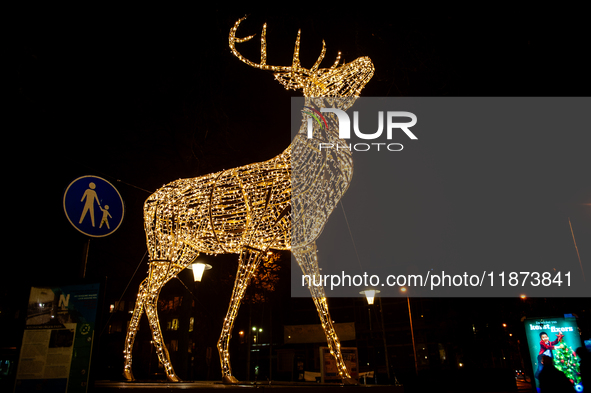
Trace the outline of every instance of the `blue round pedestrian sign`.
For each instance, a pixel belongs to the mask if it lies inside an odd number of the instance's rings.
[[[93,237],[103,237],[112,234],[122,224],[124,213],[124,204],[120,194],[114,186],[106,180],[102,178],[94,176],[84,176],[72,181],[64,192],[63,203],[65,213],[69,221],[77,230],[86,235]]]

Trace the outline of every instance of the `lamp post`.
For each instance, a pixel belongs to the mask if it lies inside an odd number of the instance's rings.
[[[196,258],[188,267],[188,269],[192,270],[193,274],[194,282],[201,282],[203,275],[205,270],[209,270],[213,267],[210,265],[202,262],[198,262]],[[209,379],[210,366],[211,354],[209,347],[206,356],[207,372],[207,376]],[[192,363],[194,354],[191,354],[192,358],[191,359],[191,365]],[[196,329],[193,329],[194,335],[196,335]],[[194,337],[194,344],[196,341]],[[186,304],[183,301],[182,304]],[[184,287],[188,290],[188,288]]]
[[[247,380],[251,381],[250,380],[251,361],[251,357],[252,347],[256,346],[259,347],[256,351],[257,351],[257,355],[255,361],[255,382],[258,378],[259,368],[260,350],[261,350],[260,346],[259,333],[263,332],[263,328],[258,328],[255,326],[251,327],[252,338],[248,338],[248,343],[247,366]]]
[[[378,297],[379,304],[381,317],[381,323],[383,343],[384,344],[385,358],[386,366],[388,381],[390,380],[390,376],[389,359],[387,343],[385,331],[384,321],[384,317],[381,298]],[[373,305],[376,295],[381,292],[378,290],[368,289],[370,290],[365,290],[359,293],[365,295],[369,305]],[[370,323],[371,325],[371,318]]]
[[[262,333],[263,329],[262,328],[258,328],[254,326],[252,327],[253,337],[253,343],[258,344],[259,344],[259,333]]]
[[[418,374],[418,365],[416,349],[416,348],[413,325],[411,308],[409,296],[406,296],[407,300],[409,316],[410,325],[412,342],[413,348],[413,352],[415,367],[415,372],[417,376]],[[400,291],[406,293],[408,288],[402,287]]]

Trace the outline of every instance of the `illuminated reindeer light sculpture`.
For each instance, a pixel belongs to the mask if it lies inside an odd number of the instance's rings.
[[[269,249],[291,250],[304,273],[312,277],[319,274],[315,242],[330,214],[348,187],[352,177],[352,152],[346,148],[318,150],[319,143],[345,144],[338,137],[337,117],[327,112],[324,122],[312,124],[305,117],[299,133],[285,151],[270,160],[189,179],[181,179],[165,185],[148,198],[144,206],[144,218],[149,258],[149,275],[140,285],[125,344],[124,377],[132,381],[132,348],[143,310],[148,318],[157,355],[170,381],[180,381],[171,364],[168,352],[164,344],[157,313],[157,302],[161,288],[196,259],[200,253],[216,254],[225,253],[239,253],[239,264],[231,300],[218,343],[223,383],[238,383],[231,370],[229,354],[229,343],[235,318],[249,282],[261,260]],[[351,106],[360,92],[373,75],[374,68],[370,58],[363,57],[339,66],[340,52],[333,66],[325,70],[318,68],[325,54],[324,41],[321,54],[311,69],[301,68],[299,60],[300,31],[297,38],[291,67],[266,65],[266,24],[263,28],[261,40],[261,61],[258,65],[243,57],[234,45],[249,40],[254,36],[238,39],[235,34],[243,18],[230,31],[229,44],[233,54],[247,65],[272,72],[286,89],[302,89],[308,111],[319,111],[323,107],[333,107],[344,110]],[[342,358],[339,341],[330,316],[323,288],[309,285],[330,349],[336,360],[338,370],[345,383],[354,383]],[[308,138],[308,127],[313,128],[313,138]]]

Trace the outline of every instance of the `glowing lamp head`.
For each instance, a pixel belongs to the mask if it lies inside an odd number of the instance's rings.
[[[195,262],[189,266],[192,269],[195,283],[196,282],[201,281],[203,275],[203,271],[211,269],[212,267],[211,265],[200,262]]]
[[[366,298],[369,305],[373,305],[376,294],[381,292],[378,290],[369,289],[367,290],[361,291],[360,294],[364,294]]]

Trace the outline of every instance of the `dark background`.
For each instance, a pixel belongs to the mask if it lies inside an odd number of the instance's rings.
[[[570,19],[562,21],[559,26],[532,15],[482,18],[450,13],[436,18],[410,17],[383,12],[341,14],[242,10],[99,9],[14,10],[7,46],[8,104],[6,108],[3,201],[6,224],[1,285],[2,347],[19,347],[29,286],[78,281],[88,246],[86,279],[106,281],[105,296],[108,303],[135,292],[147,269],[142,218],[142,203],[156,188],[175,179],[195,176],[271,158],[289,145],[289,99],[300,92],[286,92],[270,74],[247,66],[233,57],[228,47],[227,35],[234,22],[246,13],[251,14],[238,31],[239,37],[257,33],[253,42],[242,44],[246,57],[258,62],[258,37],[262,24],[267,21],[268,64],[290,65],[297,29],[302,28],[301,65],[311,67],[321,50],[323,38],[328,48],[323,65],[329,67],[340,50],[345,61],[369,55],[377,72],[362,94],[369,96],[587,96],[589,92],[589,62],[584,25]],[[117,187],[127,205],[124,223],[112,236],[90,240],[69,225],[62,208],[63,191],[72,180],[83,175],[102,176]],[[532,316],[573,312],[588,316],[587,299],[541,299],[526,312]],[[581,209],[588,221],[590,197],[589,178],[582,178],[564,190],[563,209]],[[469,313],[491,310],[513,316],[514,307],[489,299],[464,302]],[[236,256],[220,258],[212,271],[233,273]],[[205,303],[225,312],[227,297]],[[438,321],[457,317],[440,315]],[[564,143],[557,134],[556,145]],[[590,255],[580,255],[585,263]],[[590,164],[582,158],[579,165]]]

